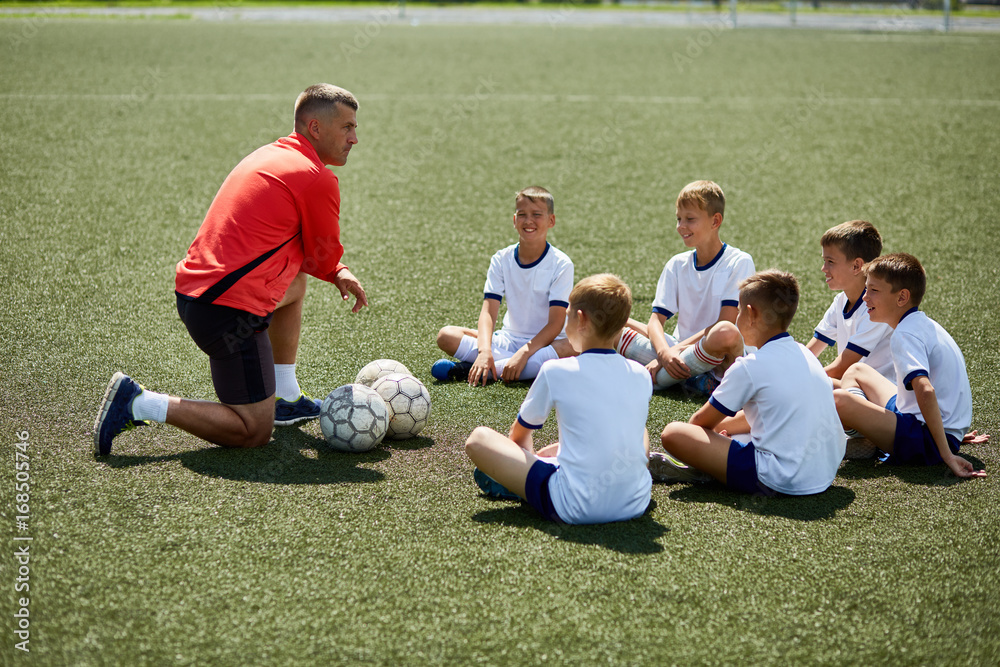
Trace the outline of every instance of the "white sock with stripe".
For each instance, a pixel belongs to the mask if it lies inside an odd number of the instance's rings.
[[[297,401],[303,393],[297,381],[296,374],[296,364],[275,364],[276,393],[276,397],[292,402]]]

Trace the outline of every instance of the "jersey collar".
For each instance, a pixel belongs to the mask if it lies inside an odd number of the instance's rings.
[[[787,337],[790,337],[790,334],[787,332],[782,332],[768,339],[761,347],[773,341]]]
[[[703,271],[707,270],[716,264],[725,252],[728,247],[726,243],[723,243],[722,247],[714,258],[704,266],[698,266],[697,255],[697,250],[692,251],[692,257],[696,271]]]
[[[542,261],[546,256],[551,246],[552,245],[546,241],[546,245],[541,256],[537,260],[529,264],[522,264],[519,258],[519,244],[514,251],[514,257],[518,267],[525,269],[534,267]]]
[[[846,302],[845,304],[845,308],[843,312],[844,319],[850,319],[853,315],[858,309],[863,302],[863,297],[866,292],[866,288],[861,294],[855,303],[848,310]]]
[[[614,349],[600,348],[592,348],[582,352],[581,354],[615,354],[617,353]]]

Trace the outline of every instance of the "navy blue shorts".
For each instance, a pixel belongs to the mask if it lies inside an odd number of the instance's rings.
[[[779,493],[765,485],[758,479],[755,458],[755,448],[752,442],[746,444],[732,439],[727,459],[726,484],[730,489],[753,495],[775,496]]]
[[[886,409],[896,414],[896,423],[893,446],[893,451],[885,461],[894,465],[935,465],[943,463],[941,456],[933,437],[928,427],[913,414],[901,413],[896,407],[896,395],[886,403]],[[953,454],[957,454],[961,443],[954,436],[946,434],[949,446]]]
[[[197,301],[191,297],[177,293],[177,307],[180,318],[197,346],[209,356],[213,384],[220,402],[231,405],[244,405],[260,402],[273,395],[276,387],[273,354],[267,330],[273,315],[261,316],[237,309]]]
[[[537,460],[529,470],[525,484],[525,494],[527,502],[549,520],[558,522],[562,522],[553,505],[548,487],[549,480],[559,467],[543,460]]]

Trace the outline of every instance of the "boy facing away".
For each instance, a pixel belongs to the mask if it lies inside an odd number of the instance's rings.
[[[631,310],[631,294],[628,286],[615,276],[604,274],[581,279],[570,295],[566,331],[571,343],[583,352],[578,356],[545,363],[532,385],[507,436],[483,426],[476,428],[466,441],[466,452],[478,469],[537,509],[547,519],[573,524],[595,523],[628,520],[644,513],[650,501],[651,480],[647,467],[649,445],[645,427],[653,385],[647,371],[639,364],[617,355],[612,347]],[[532,431],[540,428],[554,407],[558,421],[559,441],[534,452]]]
[[[904,252],[880,257],[865,266],[866,288],[864,298],[871,321],[887,324],[894,330],[890,340],[896,380],[892,383],[866,364],[856,364],[847,371],[835,396],[838,412],[845,428],[856,430],[889,455],[888,463],[926,465],[945,463],[957,477],[986,477],[986,470],[975,470],[973,463],[956,455],[962,442],[985,442],[989,436],[967,433],[972,421],[971,390],[963,355],[952,337],[936,322],[917,309],[926,290],[926,273],[917,258]]]
[[[815,329],[814,338],[808,342],[807,348],[817,356],[829,346],[836,346],[837,358],[824,368],[837,387],[846,370],[858,362],[865,362],[886,378],[894,382],[895,377],[889,340],[893,330],[888,324],[872,322],[863,303],[865,288],[864,265],[881,255],[882,239],[875,227],[866,221],[855,220],[840,224],[826,231],[821,239],[823,263],[822,268],[828,286],[833,290],[841,290]]]
[[[708,394],[718,382],[710,376],[698,377],[721,365],[724,370],[745,348],[735,324],[740,281],[755,273],[754,263],[750,255],[721,241],[720,232],[724,214],[725,198],[722,189],[712,181],[696,181],[684,187],[676,200],[676,228],[686,246],[692,250],[675,255],[665,264],[659,279],[648,328],[632,325],[623,332],[617,349],[622,355],[646,365],[658,390],[690,379],[695,383],[690,387]],[[673,335],[665,333],[664,324],[674,315],[678,317]]]
[[[667,452],[687,465],[707,473],[732,489],[752,494],[808,495],[822,492],[830,486],[846,450],[834,402],[831,381],[816,357],[786,332],[798,305],[799,289],[794,275],[770,269],[752,276],[741,283],[736,324],[748,346],[755,346],[757,350],[735,360],[709,399],[686,423],[674,422],[666,426],[660,439]],[[674,464],[669,458],[654,454],[649,465],[654,478],[664,481],[692,479],[691,470]],[[752,437],[747,445],[724,434],[747,433]],[[735,415],[742,408],[746,416],[740,418]]]
[[[547,242],[547,233],[555,224],[553,195],[543,188],[532,185],[516,193],[513,223],[519,242],[497,252],[491,259],[484,290],[484,298],[476,330],[455,326],[444,326],[438,333],[437,344],[441,350],[458,359],[458,363],[443,358],[432,366],[432,375],[439,380],[467,380],[470,385],[486,384],[488,380],[502,379],[507,382],[534,378],[545,361],[576,354],[563,332],[570,291],[573,286],[573,264],[567,255]],[[508,302],[502,329],[494,333],[500,305],[505,296]]]

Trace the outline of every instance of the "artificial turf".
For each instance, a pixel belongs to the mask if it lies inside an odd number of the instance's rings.
[[[0,468],[0,505],[8,547],[0,560],[2,664],[345,664],[361,663],[995,664],[1000,658],[1000,498],[996,444],[966,449],[992,476],[960,484],[942,468],[894,468],[868,461],[844,463],[832,488],[816,497],[769,499],[741,496],[716,486],[654,485],[651,513],[620,525],[572,527],[545,523],[530,509],[479,495],[461,445],[476,424],[506,429],[529,385],[470,387],[431,380],[435,331],[444,324],[475,325],[489,254],[515,240],[510,220],[515,190],[536,183],[555,193],[557,222],[550,239],[575,260],[577,277],[612,270],[632,285],[636,317],[646,319],[662,263],[683,248],[674,230],[674,197],[687,181],[709,177],[724,186],[728,201],[723,239],[753,255],[758,268],[777,267],[799,275],[804,296],[791,333],[805,342],[834,295],[821,282],[818,239],[824,230],[847,219],[867,218],[881,230],[887,251],[911,251],[923,260],[930,279],[924,309],[951,332],[967,355],[977,428],[998,434],[997,177],[1000,172],[1000,40],[998,36],[619,28],[336,25],[30,19],[0,21],[4,60],[0,82],[0,309],[4,463]],[[316,424],[276,429],[272,443],[257,451],[226,451],[164,426],[121,435],[110,458],[94,459],[89,431],[109,374],[122,369],[152,389],[213,399],[207,364],[176,318],[173,274],[223,177],[249,151],[290,131],[293,97],[317,80],[337,83],[358,94],[360,143],[342,169],[344,258],[367,288],[372,305],[352,316],[332,286],[311,282],[298,371],[303,388],[317,396],[349,381],[372,358],[398,358],[426,382],[433,402],[432,420],[420,437],[353,456],[325,448]],[[17,536],[30,536],[30,655],[15,649],[15,589]],[[15,442],[27,430],[31,485],[28,529],[15,529]],[[674,391],[652,397],[649,430],[689,416],[701,401]],[[555,440],[554,415],[536,441]]]

